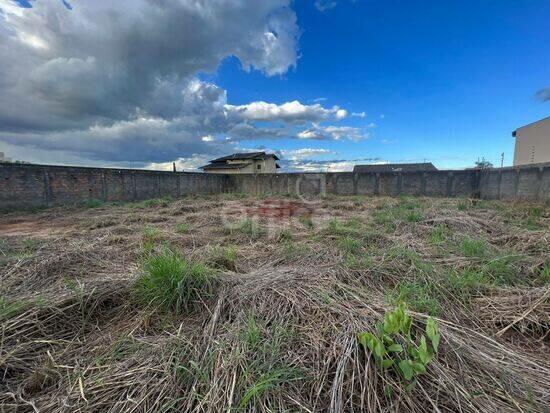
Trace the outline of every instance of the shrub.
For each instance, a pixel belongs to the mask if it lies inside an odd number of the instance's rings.
[[[167,249],[160,253],[148,256],[142,267],[142,273],[135,285],[135,293],[139,300],[145,303],[153,305],[163,309],[179,312],[195,300],[211,291],[213,282],[213,277],[210,271],[202,264],[189,262],[176,252]]]
[[[462,241],[461,247],[461,251],[464,256],[469,257],[482,257],[486,254],[487,246],[487,241],[475,239],[467,238]]]
[[[411,381],[415,376],[426,373],[426,368],[437,352],[440,340],[440,334],[437,324],[432,318],[428,318],[425,330],[426,336],[420,334],[419,340],[414,341],[411,334],[412,318],[408,315],[404,304],[400,303],[396,309],[385,313],[383,325],[378,326],[378,333],[365,332],[359,333],[357,337],[359,343],[372,354],[376,363],[384,369],[394,368],[407,381]],[[427,335],[430,345],[426,340]]]

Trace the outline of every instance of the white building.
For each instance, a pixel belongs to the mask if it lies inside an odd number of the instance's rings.
[[[550,162],[550,117],[546,118],[521,127],[515,130],[511,135],[516,138],[515,145],[514,159],[513,166],[532,164],[545,163]]]

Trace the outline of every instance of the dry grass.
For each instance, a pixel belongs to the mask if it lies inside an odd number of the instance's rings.
[[[466,412],[547,411],[550,401],[549,327],[550,323],[550,208],[531,205],[449,199],[337,197],[307,201],[315,209],[311,217],[270,218],[247,215],[266,200],[234,196],[218,196],[77,208],[58,208],[31,214],[13,213],[0,217],[0,412],[115,412],[348,411]],[[385,312],[401,301],[405,301],[413,318],[413,333],[423,330],[429,314],[437,320],[441,334],[440,350],[413,387],[392,369],[382,370],[356,340],[358,332],[375,331]],[[154,294],[185,295],[185,305],[161,305],[142,283],[153,262],[156,266]],[[193,281],[198,269],[212,280],[203,292],[200,283]],[[164,255],[181,257],[167,266],[162,262]],[[184,289],[193,286],[193,295]]]

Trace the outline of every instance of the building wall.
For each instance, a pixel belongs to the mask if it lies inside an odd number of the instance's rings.
[[[514,166],[550,162],[550,117],[517,129],[516,132],[516,137],[514,157]]]
[[[240,192],[252,194],[304,195],[323,196],[327,194],[347,195],[394,196],[480,197],[486,199],[521,200],[550,203],[550,166],[506,168],[483,170],[369,173],[292,173],[270,174],[240,174],[236,175],[115,169],[110,169],[20,164],[0,164],[0,210],[38,206],[72,204],[95,199],[107,201],[132,201],[170,196],[174,198],[188,194],[214,194],[230,192]]]

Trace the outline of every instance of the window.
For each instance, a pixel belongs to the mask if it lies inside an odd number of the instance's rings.
[[[257,167],[258,170],[261,170],[261,164],[258,164]]]

